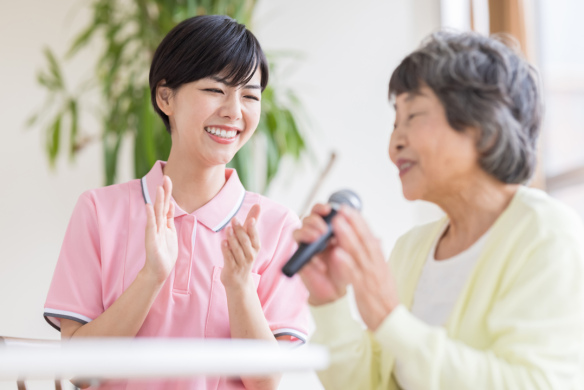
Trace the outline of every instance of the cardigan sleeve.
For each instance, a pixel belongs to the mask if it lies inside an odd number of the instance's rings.
[[[395,359],[391,349],[383,348],[374,335],[353,317],[350,310],[348,295],[330,304],[310,307],[312,315],[316,325],[316,329],[310,341],[328,347],[331,358],[330,366],[325,370],[316,373],[325,389],[337,390],[348,389],[370,389],[397,390],[398,386],[392,374],[393,365]],[[399,264],[398,258],[406,258],[414,253],[408,253],[406,248],[413,247],[419,248],[419,245],[411,245],[419,237],[430,237],[432,231],[438,229],[442,221],[424,226],[419,226],[398,239],[388,261],[388,265],[394,273],[403,274],[410,272],[408,264]],[[401,297],[405,292],[399,291]],[[429,238],[428,245],[432,244]]]
[[[390,380],[391,370],[389,366],[393,361],[387,350],[383,351],[371,332],[366,329],[352,317],[349,306],[349,300],[346,296],[334,302],[316,307],[311,305],[311,312],[317,325],[316,331],[311,338],[311,342],[322,344],[328,347],[331,357],[330,366],[325,370],[316,373],[325,389],[389,389],[388,384]]]
[[[574,389],[582,357],[584,324],[583,320],[584,298],[584,287],[583,255],[580,245],[569,237],[558,235],[541,241],[528,252],[522,266],[510,282],[500,287],[498,296],[493,298],[491,311],[484,321],[492,338],[485,349],[476,349],[449,337],[443,328],[430,326],[416,318],[404,307],[400,306],[388,316],[374,334],[381,351],[391,351],[399,362],[404,374],[416,389],[446,390],[457,389]],[[368,388],[377,388],[375,383]]]

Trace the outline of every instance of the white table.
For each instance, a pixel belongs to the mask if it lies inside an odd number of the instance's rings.
[[[0,345],[0,380],[32,379],[77,378],[113,379],[158,378],[174,378],[205,375],[222,376],[262,375],[271,373],[316,370],[326,368],[329,363],[328,351],[323,347],[315,345],[308,345],[295,348],[284,342],[275,346],[269,343],[256,340],[166,339],[86,339],[45,346],[33,345]]]

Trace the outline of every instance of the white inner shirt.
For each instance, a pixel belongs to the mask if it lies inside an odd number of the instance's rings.
[[[435,260],[436,247],[438,242],[449,225],[447,223],[431,248],[424,266],[415,292],[413,304],[411,311],[413,315],[432,326],[444,326],[464,286],[482,251],[490,229],[477,240],[472,246],[460,253],[450,258],[442,260]],[[394,373],[400,387],[405,390],[418,390],[405,378],[404,371],[406,362],[401,362],[396,359]]]

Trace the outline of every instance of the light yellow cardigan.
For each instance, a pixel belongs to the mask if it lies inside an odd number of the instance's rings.
[[[454,307],[445,328],[429,326],[410,313],[417,282],[431,247],[445,223],[445,219],[415,228],[399,239],[390,257],[389,265],[397,282],[401,304],[389,315],[375,332],[366,330],[352,318],[346,297],[327,305],[310,308],[318,328],[310,341],[330,347],[332,366],[318,374],[326,389],[399,389],[392,374],[395,358],[402,362],[404,372],[415,384],[416,388],[429,390],[482,389],[580,389],[584,349],[584,227],[576,214],[540,191],[521,187],[508,207],[492,227],[481,255]]]

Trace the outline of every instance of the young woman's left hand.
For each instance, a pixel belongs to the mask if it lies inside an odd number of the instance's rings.
[[[373,234],[361,214],[357,211],[349,207],[343,206],[332,221],[333,229],[337,242],[346,261],[351,266],[352,283],[358,308],[364,322],[370,330],[375,331],[383,321],[399,303],[396,286],[392,275],[383,255],[380,242]]]
[[[231,220],[231,225],[226,228],[227,239],[222,242],[221,247],[224,258],[224,266],[221,275],[221,281],[226,289],[240,289],[253,286],[253,280],[251,274],[252,265],[260,249],[260,241],[256,226],[261,207],[257,203],[250,210],[243,225],[240,224],[235,217]]]

